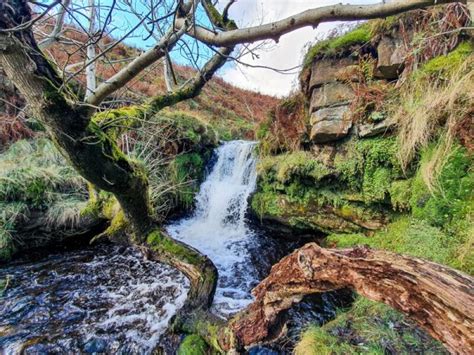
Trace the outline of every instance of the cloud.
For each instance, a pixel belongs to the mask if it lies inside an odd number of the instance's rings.
[[[309,27],[303,28],[281,37],[279,42],[266,49],[257,51],[258,58],[247,55],[240,59],[244,62],[256,66],[266,66],[278,69],[292,68],[301,64],[304,53],[303,49],[306,44],[322,36],[337,25],[337,23],[324,23],[316,29]],[[311,8],[340,3],[340,0],[327,0],[319,1],[297,0],[288,1],[282,0],[239,0],[233,6],[230,13],[232,18],[242,27],[253,26],[285,18]],[[290,74],[283,74],[268,69],[248,67],[238,63],[234,63],[225,67],[220,74],[225,80],[239,87],[277,96],[285,96],[297,87],[297,70]],[[356,4],[380,3],[380,0],[353,0],[346,2]]]

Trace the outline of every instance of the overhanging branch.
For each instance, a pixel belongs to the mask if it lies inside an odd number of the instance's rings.
[[[187,31],[188,35],[208,44],[216,46],[230,46],[245,43],[250,43],[258,41],[270,39],[278,41],[281,36],[297,29],[309,26],[317,27],[320,23],[334,21],[347,21],[364,20],[395,15],[404,12],[415,9],[441,4],[467,1],[443,0],[399,0],[386,3],[368,5],[355,5],[339,4],[311,9],[289,17],[285,19],[262,25],[251,27],[238,29],[222,32],[216,32],[200,26],[194,26]],[[176,26],[180,28],[183,24],[184,19],[181,18],[176,20]]]

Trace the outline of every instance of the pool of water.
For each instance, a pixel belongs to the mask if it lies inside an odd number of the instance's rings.
[[[188,287],[188,281],[181,273],[165,265],[143,259],[140,253],[135,249],[109,245],[101,245],[80,250],[50,255],[39,261],[16,263],[0,269],[0,280],[8,280],[8,285],[1,298],[0,307],[0,353],[8,354],[85,353],[101,352],[112,353],[150,353],[157,345],[176,309],[182,306],[186,298]]]

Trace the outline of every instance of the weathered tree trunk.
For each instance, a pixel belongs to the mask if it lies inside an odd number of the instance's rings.
[[[186,306],[189,310],[197,307],[204,310],[212,304],[217,278],[217,272],[210,259],[183,243],[177,241],[156,229],[149,200],[148,181],[144,168],[123,154],[114,140],[110,137],[91,119],[92,113],[90,107],[71,101],[62,80],[37,46],[31,30],[27,29],[10,32],[0,33],[0,63],[5,72],[25,98],[34,114],[44,125],[51,137],[62,153],[71,163],[81,175],[96,187],[114,194],[132,228],[133,234],[132,243],[140,245],[147,244],[151,249],[150,254],[154,259],[174,266],[186,275],[191,281],[191,288]],[[0,29],[11,29],[32,19],[26,0],[9,0],[9,6],[0,7]],[[175,95],[172,99],[177,100],[188,95],[196,95],[208,79],[206,75],[200,75],[204,79],[193,81],[196,85],[190,88],[186,87],[185,95]],[[226,57],[219,55],[220,60],[211,61],[209,69],[212,74],[225,63]],[[165,106],[168,101],[164,100],[154,106],[158,109]]]
[[[252,291],[256,299],[243,313],[237,315],[229,324],[241,344],[248,345],[271,339],[278,331],[278,320],[280,313],[300,301],[305,295],[345,288],[349,288],[372,300],[383,302],[404,313],[435,338],[441,341],[449,351],[455,354],[474,354],[474,278],[448,267],[416,258],[368,248],[357,248],[340,250],[322,248],[311,242],[283,259],[272,268],[270,275]]]

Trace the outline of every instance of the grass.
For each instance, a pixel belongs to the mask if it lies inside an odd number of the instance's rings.
[[[458,49],[444,57],[437,57],[428,62],[405,83],[399,99],[389,111],[398,127],[398,140],[400,145],[399,158],[405,170],[415,158],[420,149],[429,144],[438,133],[441,127],[445,130],[444,143],[440,145],[432,165],[435,169],[442,162],[445,152],[449,151],[457,124],[470,115],[474,104],[474,57],[472,47],[461,44]],[[450,64],[441,66],[448,60]],[[439,79],[433,80],[433,75]],[[426,181],[429,185],[433,182]]]
[[[73,228],[77,223],[80,217],[80,209],[84,207],[87,195],[85,182],[66,161],[58,151],[52,142],[47,139],[41,138],[34,140],[20,140],[11,145],[0,157],[0,209],[0,261],[7,261],[26,241],[20,239],[15,232],[18,223],[25,223],[31,211],[40,211],[45,213],[48,225],[52,227],[65,228]]]
[[[359,296],[355,301],[350,311],[341,313],[332,321],[322,326],[310,326],[302,335],[294,351],[295,355],[314,355],[379,354],[385,354],[389,353],[402,354],[422,353],[427,354],[447,354],[441,344],[431,339],[427,335],[420,331],[411,323],[405,320],[402,314],[383,304],[371,301]]]
[[[310,47],[304,58],[303,67],[309,67],[316,58],[336,56],[347,50],[352,46],[366,44],[371,38],[371,26],[367,23],[365,23],[341,35],[336,33],[335,36],[329,38],[318,42]]]

